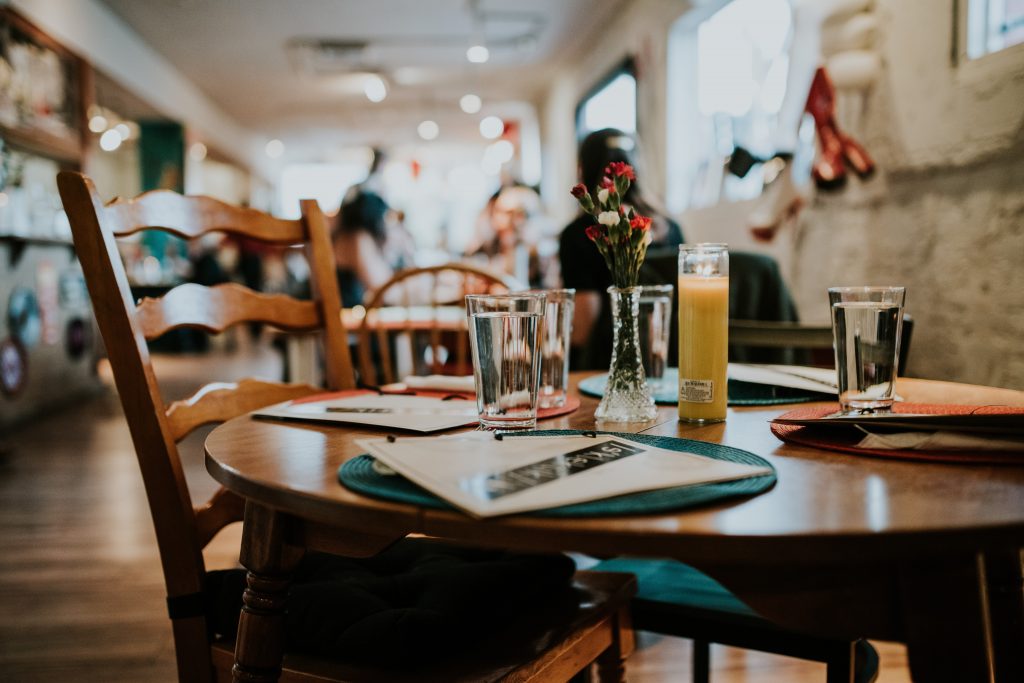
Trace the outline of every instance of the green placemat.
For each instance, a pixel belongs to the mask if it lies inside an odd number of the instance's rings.
[[[728,404],[734,406],[776,405],[829,400],[835,400],[835,396],[806,390],[745,382],[729,379],[728,384]],[[677,368],[667,368],[664,376],[660,382],[654,386],[654,396],[656,403],[666,405],[677,405],[678,372]],[[585,378],[579,382],[579,391],[584,394],[597,397],[603,396],[608,375],[605,373]]]
[[[596,432],[669,450],[690,452],[720,460],[771,468],[772,474],[739,480],[686,486],[629,494],[612,498],[552,508],[527,514],[548,517],[580,517],[646,514],[686,508],[727,498],[759,494],[771,488],[776,480],[775,470],[769,462],[757,455],[740,449],[699,441],[670,437],[611,432]],[[338,471],[339,481],[349,489],[371,497],[440,509],[455,509],[451,505],[401,476],[380,474],[373,466],[374,460],[370,455],[361,455],[345,463]],[[511,438],[528,438],[532,436],[560,436],[580,434],[579,430],[545,430],[525,433]]]

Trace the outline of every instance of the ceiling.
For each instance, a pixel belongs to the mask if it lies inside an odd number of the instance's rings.
[[[627,0],[257,0],[169,0],[162,2],[103,0],[108,6],[240,125],[262,136],[282,138],[289,147],[289,156],[315,159],[343,146],[373,144],[391,145],[416,142],[416,125],[426,117],[439,122],[442,142],[480,142],[478,120],[489,112],[501,115],[519,102],[535,102],[549,82],[555,64],[571,62]],[[385,101],[372,104],[363,93],[366,72],[382,74],[390,87]],[[485,109],[473,116],[460,111],[457,100],[469,91],[482,96]],[[490,49],[490,61],[472,65],[466,58],[467,46],[480,41]]]

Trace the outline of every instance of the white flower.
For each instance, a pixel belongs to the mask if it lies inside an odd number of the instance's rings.
[[[603,188],[598,191],[598,198],[601,203],[607,203],[609,195],[609,191],[607,188]]]
[[[620,221],[620,217],[617,211],[606,211],[600,213],[597,218],[599,223],[610,227],[617,225]]]

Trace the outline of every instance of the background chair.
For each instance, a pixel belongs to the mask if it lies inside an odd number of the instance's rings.
[[[438,266],[402,270],[367,297],[364,316],[357,326],[360,380],[365,385],[387,384],[402,380],[404,376],[425,374],[472,375],[472,366],[468,354],[469,342],[464,298],[466,294],[501,293],[525,289],[524,285],[509,276],[468,264],[451,263]]]
[[[256,321],[293,331],[319,330],[323,334],[328,389],[339,390],[355,387],[326,224],[315,201],[303,200],[300,220],[281,220],[255,210],[232,207],[207,197],[185,197],[169,191],[150,192],[132,200],[103,204],[91,181],[79,173],[61,172],[58,184],[137,454],[156,532],[167,590],[180,681],[196,683],[231,679],[234,643],[213,638],[210,617],[213,610],[202,550],[223,526],[242,519],[243,501],[223,488],[203,505],[193,506],[177,450],[177,442],[201,425],[223,421],[269,404],[322,391],[310,385],[289,385],[252,380],[207,385],[188,399],[164,406],[151,363],[147,342],[172,329],[195,328],[216,333],[238,323]],[[133,301],[115,240],[146,229],[159,229],[191,240],[216,230],[276,244],[306,244],[314,292],[311,300],[301,301],[282,295],[263,295],[233,283],[208,287],[191,284],[178,286],[159,299]],[[611,574],[580,572],[574,581],[581,598],[575,610],[549,622],[523,624],[523,630],[532,636],[527,653],[512,661],[476,663],[473,674],[451,670],[445,680],[538,680],[553,676],[567,679],[596,658],[608,680],[621,680],[623,661],[632,644],[625,605],[633,591],[634,579]],[[299,656],[286,656],[283,681],[382,680],[382,674]],[[529,605],[523,606],[524,614],[533,615]]]

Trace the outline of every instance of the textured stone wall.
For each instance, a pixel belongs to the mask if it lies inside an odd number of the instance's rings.
[[[826,286],[845,284],[904,284],[908,289],[907,311],[916,319],[907,375],[1024,389],[1024,49],[1012,49],[969,64],[957,63],[950,57],[955,25],[951,0],[878,0],[877,7],[886,28],[882,42],[885,65],[882,79],[865,99],[841,100],[842,124],[857,134],[879,162],[880,174],[865,183],[854,179],[836,194],[817,193],[800,220],[791,244],[790,281],[805,321],[827,321]]]

